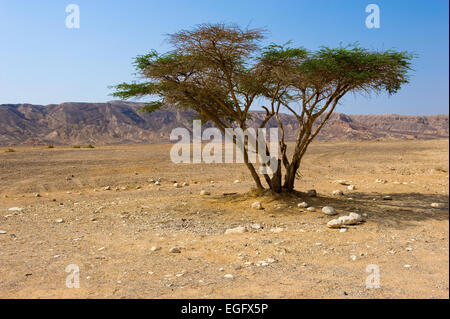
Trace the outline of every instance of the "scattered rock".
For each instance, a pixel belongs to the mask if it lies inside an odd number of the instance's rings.
[[[111,190],[111,187],[110,186],[106,186],[105,188],[104,186],[104,190]]]
[[[334,219],[332,220],[327,223],[327,227],[332,228],[340,228],[343,224],[341,220],[339,219]]]
[[[182,185],[178,183],[174,183],[173,186],[176,188],[181,188],[182,186]]]
[[[299,208],[308,208],[309,207],[308,203],[304,202],[300,203],[297,205]]]
[[[431,204],[430,206],[434,208],[444,208],[445,206],[445,204],[443,203],[431,203]]]
[[[312,197],[317,197],[317,193],[315,189],[312,189],[307,191],[307,196]]]
[[[235,184],[240,183],[240,180],[238,179],[233,182]]]
[[[235,277],[231,274],[226,274],[225,273],[224,278],[232,279]]]
[[[157,181],[153,184],[157,185],[161,185],[160,181]]]
[[[62,223],[65,221],[61,218],[57,218],[59,219],[55,219],[55,222],[58,223]]]
[[[316,210],[316,208],[311,206],[312,207],[308,207],[307,210],[307,211],[311,212],[315,212]]]
[[[6,234],[7,232],[3,230],[0,230],[0,234]]]
[[[153,251],[157,251],[161,250],[161,247],[159,246],[152,246],[151,249],[151,251],[155,252]]]
[[[384,200],[392,200],[393,199],[392,196],[386,195],[381,198]]]
[[[260,210],[263,209],[262,205],[259,201],[255,201],[257,202],[252,203],[251,207],[254,209]]]
[[[200,192],[200,196],[207,196],[211,194],[209,191],[201,190]]]
[[[344,233],[348,231],[348,229],[346,228],[342,228],[338,231],[341,233]]]
[[[344,194],[342,190],[334,190],[332,193],[333,196],[343,196]]]
[[[38,192],[37,194],[36,192],[35,197],[41,197],[41,196]]]
[[[225,232],[225,234],[241,234],[247,232],[247,229],[246,228],[242,226],[238,226],[238,227],[227,229]]]
[[[12,207],[7,210],[11,211],[22,212],[23,210],[23,208],[19,207]]]
[[[349,182],[345,180],[337,180],[336,183],[343,185],[349,185]]]
[[[172,247],[169,251],[171,253],[181,253],[181,250],[180,249],[176,247]]]
[[[356,189],[355,185],[350,185],[346,188],[351,191],[352,191]]]
[[[261,225],[257,223],[255,223],[251,225],[251,228],[256,229],[256,230],[261,229]]]
[[[411,268],[411,265],[407,264],[403,266],[405,267],[403,268],[407,268],[407,269]]]
[[[387,181],[383,179],[376,179],[376,181],[374,182],[379,183],[383,183],[383,184],[387,183]]]
[[[336,215],[337,213],[337,211],[332,207],[330,206],[326,206],[322,208],[322,212],[327,215]]]
[[[189,183],[188,182],[184,182],[183,185],[183,186],[187,187],[185,186],[189,186]]]

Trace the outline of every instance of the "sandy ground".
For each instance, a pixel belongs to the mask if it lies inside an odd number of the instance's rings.
[[[301,192],[316,188],[319,197],[258,195],[249,191],[253,184],[243,164],[172,164],[169,159],[170,145],[112,146],[89,149],[30,147],[17,147],[9,154],[0,147],[0,228],[4,233],[0,235],[0,297],[5,298],[332,298],[449,298],[449,223],[448,219],[449,147],[448,140],[429,141],[315,142],[302,163],[302,177],[296,183],[296,189]],[[331,217],[322,214],[321,208],[327,205],[335,207],[341,216],[354,211],[365,215],[365,223],[348,227],[345,233],[325,227]],[[68,288],[66,267],[71,264],[79,266],[80,288]],[[380,284],[379,289],[367,289],[368,265],[379,266]],[[225,229],[247,225],[249,232],[224,235]],[[302,200],[317,208],[317,212],[309,212],[296,206]],[[352,191],[334,181],[346,179],[357,187]],[[258,200],[263,204],[264,210],[251,209],[251,204]],[[174,188],[173,181],[190,182],[189,186]],[[342,189],[345,196],[332,196],[331,191]],[[444,203],[444,208],[431,208],[433,202]],[[148,182],[161,177],[161,187]],[[210,196],[199,196],[201,189],[212,192]],[[180,253],[168,252],[173,247],[179,247]],[[9,211],[10,207],[21,207],[23,211]],[[382,200],[383,195],[391,195],[393,200]],[[160,250],[152,251],[151,246],[161,246]],[[385,179],[387,183],[377,183],[375,179]],[[282,228],[281,232],[272,232],[271,228]],[[260,229],[251,228],[254,223],[260,224]]]

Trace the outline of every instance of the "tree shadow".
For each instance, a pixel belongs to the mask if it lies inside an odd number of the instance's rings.
[[[352,192],[344,196],[323,196],[319,193],[317,197],[308,197],[306,193],[299,192],[275,194],[268,191],[262,192],[257,192],[253,190],[247,193],[227,196],[228,200],[244,201],[257,198],[265,202],[278,203],[287,207],[296,207],[293,209],[283,211],[283,215],[289,212],[298,216],[297,203],[304,201],[317,208],[316,214],[321,214],[320,208],[324,206],[332,206],[337,210],[340,216],[353,212],[361,214],[367,214],[367,221],[393,227],[400,228],[415,226],[415,223],[428,220],[445,221],[449,221],[449,195],[414,193],[397,193],[391,194],[392,200],[386,200],[382,199],[385,194],[375,193]],[[431,207],[431,203],[440,203],[444,204],[444,208],[437,208]]]

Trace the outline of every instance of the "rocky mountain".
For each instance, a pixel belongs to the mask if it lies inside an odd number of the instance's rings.
[[[90,144],[161,143],[170,143],[169,137],[172,130],[177,127],[184,127],[190,129],[192,125],[191,119],[195,118],[195,113],[167,107],[150,114],[142,113],[138,109],[142,104],[130,102],[115,101],[104,103],[64,103],[56,105],[6,104],[0,105],[0,145],[11,145],[24,144],[28,145],[63,144],[69,145],[82,144]],[[384,115],[349,115],[334,113],[317,138],[324,140],[359,140],[382,139],[436,139],[449,137],[449,115],[424,116]],[[283,114],[282,119],[288,140],[294,140],[299,128],[298,124],[294,117],[288,114]],[[252,115],[251,125],[256,125],[262,121],[265,113],[254,111]],[[268,123],[268,127],[275,127],[277,122],[273,119]]]

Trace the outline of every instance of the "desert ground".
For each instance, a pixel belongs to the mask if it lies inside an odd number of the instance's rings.
[[[318,141],[312,144],[302,163],[301,176],[296,182],[297,195],[275,195],[250,191],[254,184],[244,164],[173,164],[168,156],[171,145],[142,145],[100,146],[90,149],[56,146],[52,149],[42,146],[13,147],[15,152],[6,152],[7,147],[0,147],[0,286],[0,298],[449,298],[449,140],[403,141],[326,142]],[[326,227],[332,218],[321,212],[322,206],[333,206],[341,216],[353,212],[364,215],[364,223],[347,227],[346,232]],[[68,288],[66,267],[72,264],[79,266],[80,288]],[[366,288],[367,265],[379,266],[379,288]],[[248,232],[225,235],[226,229],[245,226]],[[303,201],[316,208],[315,213],[296,206]],[[357,188],[351,191],[337,180],[346,180]],[[305,191],[315,188],[318,197],[307,197]],[[254,201],[260,201],[264,209],[258,210],[251,207]],[[179,188],[174,188],[174,182],[190,184]],[[332,192],[339,189],[345,194],[333,197]],[[200,196],[201,189],[210,192],[210,196]],[[442,203],[443,207],[432,207],[431,203]],[[152,180],[160,179],[160,185],[155,185]],[[382,200],[388,194],[393,200]],[[177,247],[178,253],[170,252]]]

